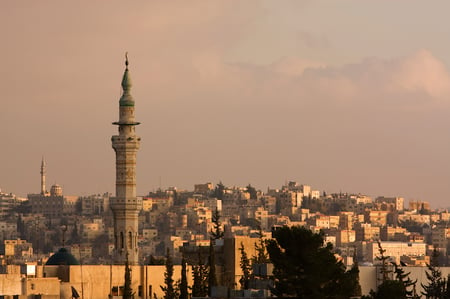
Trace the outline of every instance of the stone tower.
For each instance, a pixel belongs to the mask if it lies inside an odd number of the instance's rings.
[[[46,193],[46,164],[43,156],[41,163],[41,172],[40,170],[41,178],[41,190],[40,194],[42,195],[46,195],[47,191]]]
[[[112,137],[112,146],[116,155],[116,196],[111,199],[110,205],[113,213],[114,221],[114,262],[117,264],[124,264],[127,258],[131,265],[138,264],[138,248],[137,244],[138,236],[138,214],[142,204],[136,195],[136,154],[140,144],[140,139],[135,133],[135,126],[139,124],[135,119],[135,103],[130,93],[131,85],[128,68],[128,58],[126,58],[126,67],[121,84],[123,92],[119,102],[119,121],[112,124],[118,125],[119,134]]]

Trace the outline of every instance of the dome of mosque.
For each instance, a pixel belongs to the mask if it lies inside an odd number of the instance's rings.
[[[61,196],[63,195],[62,188],[60,185],[56,184],[55,184],[51,186],[51,188],[50,192],[51,196]]]
[[[57,253],[53,254],[48,260],[45,265],[80,265],[79,261],[70,253],[68,251],[66,248],[60,248]]]

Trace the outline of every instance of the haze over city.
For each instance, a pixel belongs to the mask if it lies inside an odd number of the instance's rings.
[[[187,1],[125,3],[119,1],[79,3],[48,1],[31,2],[17,1],[1,3],[0,15],[2,36],[0,82],[3,100],[0,115],[2,127],[0,187],[4,191],[23,195],[39,191],[39,169],[42,156],[47,160],[47,183],[63,185],[65,194],[79,195],[115,191],[114,154],[109,137],[118,129],[110,123],[116,120],[125,52],[129,52],[132,92],[136,105],[137,133],[142,139],[137,159],[137,189],[140,196],[159,187],[173,186],[190,189],[197,183],[222,181],[226,185],[252,185],[260,189],[281,186],[285,180],[294,180],[328,192],[359,192],[371,195],[399,196],[428,201],[435,207],[446,207],[450,190],[450,29],[448,15],[450,3],[436,0],[432,6],[422,1],[297,1]]]

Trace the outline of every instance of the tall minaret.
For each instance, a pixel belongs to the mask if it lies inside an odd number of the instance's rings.
[[[140,200],[136,198],[136,154],[140,144],[140,139],[135,133],[135,126],[139,124],[135,121],[134,106],[135,102],[130,93],[131,85],[128,68],[128,59],[126,55],[126,67],[121,84],[123,92],[119,102],[119,121],[112,124],[118,125],[119,135],[112,136],[112,146],[116,154],[116,197],[112,198],[110,205],[113,213],[114,221],[114,240],[115,238],[114,260],[116,264],[124,264],[127,258],[130,264],[138,264],[138,248],[137,244],[138,234],[138,214],[142,204]]]
[[[46,164],[44,158],[45,157],[42,157],[41,166],[41,172],[40,170],[41,178],[41,195],[46,195],[46,178],[45,173],[46,175]]]

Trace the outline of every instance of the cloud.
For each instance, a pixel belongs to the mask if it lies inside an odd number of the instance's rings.
[[[185,71],[192,72],[188,89],[196,90],[200,93],[206,91],[217,95],[218,100],[225,94],[240,94],[245,95],[244,101],[255,102],[295,102],[299,103],[316,102],[328,103],[332,105],[339,104],[371,103],[374,105],[393,106],[406,108],[427,103],[446,103],[450,97],[450,76],[444,64],[430,52],[426,50],[420,50],[409,55],[392,59],[367,58],[357,63],[335,67],[327,65],[323,62],[309,60],[298,57],[285,57],[271,64],[265,66],[248,64],[224,62],[218,54],[206,53],[193,57],[192,66]],[[210,96],[208,101],[215,101]]]
[[[375,184],[410,186],[421,184],[411,176],[420,177],[424,168],[431,175],[447,161],[450,145],[444,137],[449,129],[450,80],[448,70],[440,59],[427,50],[389,59],[374,57],[343,65],[331,65],[324,61],[310,59],[311,51],[293,53],[273,34],[284,27],[266,30],[273,12],[251,1],[229,1],[212,4],[206,1],[180,2],[151,2],[143,4],[115,2],[106,9],[104,3],[94,1],[88,10],[85,4],[72,3],[70,7],[50,1],[37,3],[9,4],[0,14],[10,26],[4,30],[6,43],[0,50],[1,57],[6,57],[0,76],[5,100],[0,113],[5,129],[2,165],[7,169],[22,169],[16,173],[5,173],[0,179],[6,190],[19,193],[34,192],[38,183],[39,162],[43,154],[48,158],[49,178],[67,186],[68,193],[114,191],[114,155],[108,138],[117,131],[110,123],[116,120],[124,51],[129,52],[137,119],[143,123],[136,130],[142,138],[142,146],[138,156],[138,191],[142,194],[157,185],[161,175],[164,183],[188,188],[203,180],[245,185],[251,183],[262,188],[279,183],[286,178],[300,180],[328,190],[358,186],[358,192],[373,192]],[[294,29],[283,37],[289,40],[300,39],[312,48],[329,46],[327,39],[304,31],[297,35]],[[262,46],[269,48],[270,56],[260,55],[265,64],[252,64],[245,57],[264,50]],[[281,19],[287,8],[274,4]],[[293,18],[298,18],[298,10],[289,10]],[[243,55],[241,41],[248,41]],[[251,42],[257,37],[264,42]],[[279,57],[269,61],[265,57]],[[8,6],[16,6],[14,12]]]
[[[297,57],[284,58],[268,67],[268,71],[273,73],[272,80],[282,80],[287,94],[297,94],[311,98],[325,99],[330,102],[337,101],[357,102],[366,101],[384,101],[387,105],[394,103],[408,105],[414,104],[413,99],[419,97],[424,101],[447,102],[450,97],[450,75],[444,64],[428,50],[419,50],[409,55],[392,59],[368,58],[358,63],[344,65],[339,67],[327,66],[323,63],[301,59]],[[279,74],[285,75],[280,78]]]
[[[450,95],[450,76],[444,64],[431,54],[433,53],[426,50],[421,50],[401,60],[393,61],[393,71],[391,77],[394,86],[409,92],[422,91],[433,97],[433,98],[442,99]]]

